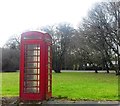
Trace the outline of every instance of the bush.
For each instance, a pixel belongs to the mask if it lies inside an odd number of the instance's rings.
[[[13,49],[3,48],[2,51],[2,71],[5,72],[12,72],[13,71],[14,72],[19,69],[19,50]]]

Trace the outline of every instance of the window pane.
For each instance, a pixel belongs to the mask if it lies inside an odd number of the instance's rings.
[[[37,63],[27,63],[26,66],[28,68],[37,68]]]
[[[50,57],[50,51],[48,51],[48,57]]]
[[[25,89],[25,93],[37,93],[37,88],[33,87],[35,88],[27,88]]]
[[[27,57],[26,60],[28,62],[40,61],[40,56],[30,56],[32,57]]]
[[[48,62],[50,62],[50,58],[48,56]]]
[[[27,74],[37,74],[37,69],[26,69],[25,72]]]
[[[48,64],[48,69],[50,69],[50,64]]]
[[[38,49],[38,45],[32,44],[33,45],[29,45],[31,44],[27,45],[27,49],[29,50]]]
[[[48,92],[50,92],[50,86],[48,86]]]
[[[33,50],[29,51],[26,51],[26,55],[29,56],[37,55],[38,53],[38,51],[37,50],[31,51]]]
[[[48,80],[48,86],[50,86],[50,80]]]
[[[37,86],[37,81],[26,81],[25,85],[26,87],[30,87]]]
[[[37,75],[27,75],[26,80],[37,80]]]
[[[48,46],[48,51],[50,51],[50,46]]]

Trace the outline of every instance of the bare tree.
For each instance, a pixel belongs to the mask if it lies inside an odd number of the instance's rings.
[[[108,2],[104,3],[96,4],[96,6],[92,9],[89,12],[88,17],[85,18],[79,29],[80,34],[83,35],[87,42],[89,42],[89,47],[94,49],[95,50],[100,52],[102,57],[103,65],[105,64],[106,69],[109,74],[109,66],[115,67],[114,66],[111,59],[114,53],[118,55],[118,66],[120,66],[119,63],[119,43],[120,41],[119,36],[119,32],[117,33],[119,25],[115,24],[118,23],[119,23],[119,3],[113,3],[109,2],[107,3]]]
[[[12,36],[7,42],[2,49],[2,71],[14,71],[19,70],[19,57],[20,53],[19,55],[20,49],[19,51],[20,43],[20,37],[18,36]]]
[[[72,36],[74,32],[74,28],[69,24],[65,23],[60,23],[60,24],[52,26],[48,26],[41,29],[43,30],[51,35],[53,40],[53,46],[52,44],[53,52],[53,67],[55,71],[55,72],[60,73],[61,68],[62,69],[65,69],[66,63],[65,61],[67,61],[66,58],[67,57],[69,53],[68,52],[70,47],[69,47],[71,40],[71,36]]]
[[[16,35],[11,37],[10,37],[4,46],[6,48],[19,50],[20,48],[20,36]]]

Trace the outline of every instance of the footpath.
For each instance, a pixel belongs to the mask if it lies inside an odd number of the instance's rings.
[[[24,102],[20,102],[18,97],[2,97],[0,101],[2,101],[2,104],[1,102],[0,106],[120,106],[120,101],[72,101],[64,99],[60,99],[52,98],[50,100],[39,102],[41,101],[37,101],[31,102],[30,101]]]

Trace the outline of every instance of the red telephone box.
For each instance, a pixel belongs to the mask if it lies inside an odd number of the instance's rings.
[[[35,31],[29,31],[31,32],[26,32],[21,35],[21,43],[20,66],[20,100],[44,100],[50,98],[52,95],[52,90],[51,92],[52,86],[52,68],[51,47],[52,39],[50,35],[46,33],[43,33]]]

